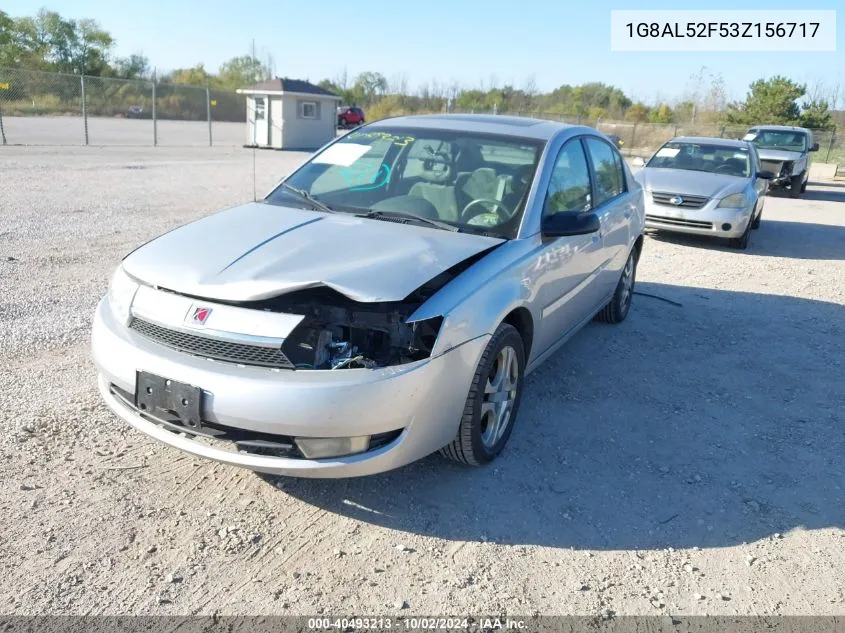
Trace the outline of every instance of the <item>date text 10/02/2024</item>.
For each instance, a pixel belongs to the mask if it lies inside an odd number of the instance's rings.
[[[629,37],[652,38],[709,38],[713,37],[726,38],[813,38],[819,30],[820,22],[724,22],[656,23],[635,23],[631,22],[625,25],[628,30]]]

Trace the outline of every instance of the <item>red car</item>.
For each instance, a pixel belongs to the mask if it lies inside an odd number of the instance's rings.
[[[357,126],[365,123],[364,113],[362,109],[358,107],[339,107],[337,110],[337,126],[342,128]]]

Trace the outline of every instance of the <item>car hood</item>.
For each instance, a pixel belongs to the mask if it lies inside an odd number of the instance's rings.
[[[358,217],[344,213],[331,214],[261,203],[251,203],[214,214],[171,231],[140,247],[124,259],[124,269],[142,282],[187,295],[227,301],[247,301],[265,299],[301,289],[322,286],[329,287],[356,301],[366,302],[397,301],[403,299],[435,276],[468,258],[500,243],[502,239]]]
[[[648,191],[653,191],[700,196],[711,198],[720,197],[743,191],[749,179],[719,174],[679,169],[651,168],[646,167],[640,170],[635,176],[636,180]]]
[[[758,154],[761,160],[782,161],[797,161],[804,155],[800,152],[772,149],[758,148]]]

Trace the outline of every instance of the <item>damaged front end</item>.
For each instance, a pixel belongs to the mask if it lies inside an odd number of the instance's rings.
[[[490,251],[486,251],[469,258],[436,276],[399,302],[357,302],[330,288],[323,286],[296,291],[265,300],[236,304],[240,307],[297,315],[304,317],[285,339],[281,350],[293,368],[309,370],[370,369],[400,365],[428,358],[432,352],[443,322],[442,316],[411,322],[407,320],[424,302],[450,281]]]
[[[420,304],[413,301],[374,303],[361,303],[353,301],[333,290],[326,288],[316,288],[294,292],[247,307],[301,315],[303,319],[283,342],[282,351],[296,369],[333,369],[374,368],[402,364],[426,358],[431,353],[442,323],[441,317],[408,324],[407,319]]]

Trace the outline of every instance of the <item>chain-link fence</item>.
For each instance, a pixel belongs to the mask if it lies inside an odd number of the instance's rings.
[[[128,80],[0,68],[0,142],[6,144],[43,145],[163,145],[167,146],[242,145],[246,136],[246,99],[234,92],[218,91],[204,87],[168,84],[149,80]],[[528,116],[590,126],[620,138],[623,154],[647,157],[663,143],[677,135],[740,138],[745,134],[747,127],[697,123],[657,124],[588,119],[584,117],[569,117],[550,112],[493,110],[485,113]],[[813,154],[813,161],[838,164],[845,171],[845,133],[834,128],[814,131],[814,140],[819,143],[819,151]]]
[[[728,125],[716,123],[680,123],[660,124],[644,122],[640,123],[586,118],[539,111],[524,111],[508,112],[500,110],[481,111],[473,109],[472,113],[503,114],[553,120],[569,124],[584,125],[593,127],[608,135],[615,135],[620,139],[622,154],[647,158],[664,143],[677,136],[691,136],[741,139],[751,126],[743,125]],[[819,144],[819,150],[811,156],[814,161],[839,164],[845,171],[845,132],[834,127],[827,129],[812,129],[814,141]]]
[[[176,85],[147,80],[129,80],[0,68],[0,143],[28,145],[160,145],[170,146],[242,145],[245,134],[246,106],[244,97],[233,92],[212,90],[207,87]]]

